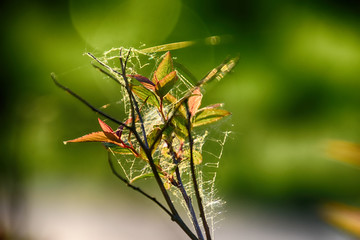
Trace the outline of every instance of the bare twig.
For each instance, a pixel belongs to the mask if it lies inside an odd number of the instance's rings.
[[[131,127],[122,122],[107,114],[96,108],[84,99],[74,92],[68,88],[58,82],[54,73],[52,73],[51,76],[55,84],[62,89],[70,94],[88,107],[95,112],[110,120],[119,125],[123,126],[128,129],[129,129],[130,131]]]
[[[172,213],[172,219],[186,232],[189,237],[193,239],[198,239],[195,236],[182,220],[179,215],[168,194],[158,173],[157,168],[151,154],[152,152],[149,147],[143,121],[142,116],[139,109],[138,104],[130,88],[128,80],[126,74],[126,66],[130,53],[131,49],[130,49],[126,58],[125,64],[122,59],[121,49],[120,52],[120,58],[119,58],[122,70],[121,75],[125,82],[125,86],[130,99],[131,109],[133,117],[133,127],[134,127],[133,131],[134,135],[137,139],[140,145],[143,149],[149,161],[149,163],[155,178],[162,193]],[[140,137],[137,132],[134,123],[135,125],[134,114],[135,110],[138,115],[142,130],[144,141],[143,143]]]
[[[176,186],[180,191],[184,199],[190,213],[193,223],[195,229],[197,233],[199,239],[204,240],[203,235],[199,226],[195,212],[193,206],[191,199],[188,195],[183,185],[178,165],[175,170],[175,172],[178,182],[177,186]],[[177,158],[171,143],[166,143],[168,144],[168,148],[173,160],[174,164],[176,164],[176,166],[179,162]]]
[[[65,91],[69,93],[74,97],[83,103],[88,107],[95,112],[112,121],[118,124],[123,126],[128,129],[133,133],[140,145],[144,150],[147,155],[148,159],[156,180],[171,211],[171,212],[165,208],[161,207],[166,213],[170,213],[171,220],[177,223],[189,237],[193,240],[199,240],[188,227],[179,215],[172,202],[168,194],[165,189],[158,173],[153,158],[152,160],[151,152],[149,152],[149,148],[146,148],[140,137],[136,131],[134,126],[129,126],[96,108],[89,103],[81,97],[68,88],[59,83],[56,79],[55,74],[50,74],[53,80],[56,85]],[[116,174],[117,177],[121,175]],[[115,175],[116,171],[112,173],[114,173]]]
[[[143,195],[147,198],[154,202],[156,204],[162,209],[171,217],[172,217],[172,213],[163,205],[154,197],[151,196],[138,187],[137,187],[133,185],[125,178],[119,174],[116,170],[114,165],[111,160],[110,152],[108,152],[108,162],[110,166],[112,173],[119,179],[123,182],[129,187]]]
[[[211,240],[210,230],[208,225],[207,222],[202,202],[202,198],[201,198],[198,186],[197,180],[194,163],[193,152],[193,145],[194,145],[192,136],[191,127],[191,115],[189,110],[188,101],[187,102],[186,100],[185,105],[187,116],[187,125],[186,125],[188,133],[190,152],[190,164],[192,179],[196,197],[200,214],[203,224],[206,235],[207,240]]]

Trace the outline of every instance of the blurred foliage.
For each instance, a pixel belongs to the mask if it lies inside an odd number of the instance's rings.
[[[215,83],[207,88],[207,103],[223,101],[233,114],[230,120],[215,129],[219,133],[229,127],[232,133],[225,147],[220,166],[221,194],[238,199],[247,199],[293,205],[313,204],[324,199],[343,201],[350,200],[356,204],[360,205],[360,191],[356,191],[360,182],[359,170],[328,159],[325,154],[325,146],[327,139],[338,139],[360,143],[360,25],[360,1],[324,1],[280,1],[180,0],[169,2],[164,0],[108,1],[39,1],[13,1],[3,2],[1,51],[2,81],[1,93],[2,155],[0,174],[5,194],[15,193],[18,185],[36,180],[46,184],[46,179],[68,183],[80,178],[96,180],[105,184],[111,177],[105,163],[106,157],[101,149],[89,143],[87,148],[83,146],[63,146],[62,141],[81,135],[95,128],[97,124],[96,116],[71,97],[55,87],[50,78],[50,72],[55,72],[63,83],[97,106],[117,102],[118,92],[113,84],[90,67],[90,60],[82,54],[87,51],[99,54],[111,47],[128,46],[139,48],[145,43],[147,47],[171,42],[189,40],[200,40],[212,35],[219,35],[220,45],[199,44],[171,53],[198,78],[222,61],[226,56],[240,54],[240,62],[234,73],[219,83]]]

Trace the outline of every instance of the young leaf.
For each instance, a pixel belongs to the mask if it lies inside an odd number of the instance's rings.
[[[202,110],[197,112],[194,119],[193,127],[196,127],[212,123],[217,121],[221,119],[226,116],[230,115],[231,113],[225,110],[221,109],[211,109],[213,108],[207,109],[206,108]]]
[[[197,111],[201,104],[201,102],[203,95],[202,95],[199,87],[197,87],[193,92],[191,97],[189,97],[188,101],[189,111],[191,115],[191,117],[193,117]]]
[[[148,134],[147,138],[148,144],[150,146],[153,144],[156,137],[160,131],[160,128],[155,128]],[[153,149],[151,153],[152,155],[155,152],[159,144],[160,144],[161,138],[159,138],[155,144]],[[147,159],[146,155],[143,149],[141,147],[140,151],[140,155],[145,159]],[[159,159],[154,159],[155,164],[158,165],[159,165]]]
[[[153,92],[149,90],[144,87],[140,86],[133,85],[132,84],[131,89],[137,97],[138,96],[141,100],[145,101],[147,98],[147,103],[148,103],[157,107],[159,107],[159,103],[158,99]]]
[[[162,79],[171,72],[173,71],[173,64],[172,59],[170,53],[171,52],[167,52],[164,57],[162,61],[160,63],[157,69],[154,74],[153,83],[157,84],[156,79],[159,80],[161,80]]]
[[[79,142],[114,142],[110,140],[109,140],[105,133],[101,131],[102,132],[94,132],[83,136],[72,140],[64,141],[64,144],[66,144],[70,142],[74,143]]]
[[[98,121],[100,125],[100,126],[105,133],[112,133],[114,132],[111,127],[104,122],[99,118],[98,117]]]
[[[176,114],[171,122],[174,127],[174,131],[177,136],[181,139],[185,139],[188,135],[187,126],[186,128],[187,121],[182,115],[178,114]]]
[[[171,90],[175,83],[177,79],[176,71],[172,71],[163,78],[160,80],[158,82],[155,88],[156,90],[156,91],[160,97],[163,97]]]
[[[141,75],[129,75],[127,76],[135,79],[141,83],[144,87],[150,90],[155,91],[155,84],[147,78]]]

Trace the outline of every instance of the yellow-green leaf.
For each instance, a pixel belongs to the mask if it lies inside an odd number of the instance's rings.
[[[159,107],[159,103],[158,99],[153,92],[149,90],[142,86],[138,86],[135,85],[131,86],[131,89],[137,97],[138,96],[141,100],[145,101],[147,98],[147,103],[148,103],[157,107]]]
[[[173,124],[175,134],[181,139],[185,139],[188,135],[188,131],[186,125],[186,121],[187,121],[182,115],[178,114],[176,114],[172,120],[172,126]]]
[[[170,53],[171,52],[167,52],[164,57],[162,61],[160,63],[157,69],[154,74],[153,83],[157,84],[156,79],[159,81],[162,79],[171,72],[173,71],[173,64],[172,59]]]
[[[165,96],[172,88],[176,82],[177,78],[176,71],[172,71],[160,80],[158,82],[155,89],[156,89],[157,94],[161,97]]]
[[[221,119],[226,116],[230,115],[231,113],[228,111],[222,109],[218,109],[206,108],[205,109],[198,111],[196,115],[195,116],[193,123],[193,127],[196,127],[212,123],[217,121]]]
[[[164,98],[165,101],[173,105],[173,106],[177,106],[176,105],[178,101],[173,95],[169,94],[167,94]],[[186,110],[184,106],[182,105],[181,105],[178,110],[179,114],[180,112],[181,114],[185,119],[186,117]]]
[[[149,146],[151,146],[154,142],[156,137],[159,133],[160,132],[160,128],[156,127],[147,135],[147,141]],[[155,144],[153,149],[151,153],[152,155],[156,150],[161,141],[161,137],[160,137]],[[143,149],[141,147],[140,151],[140,155],[145,159],[147,159],[146,155]],[[159,163],[159,159],[154,159],[155,164],[158,165]]]

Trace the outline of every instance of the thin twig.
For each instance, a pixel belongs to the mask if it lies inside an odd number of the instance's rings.
[[[151,196],[138,187],[137,187],[133,185],[126,179],[117,172],[114,165],[111,160],[110,151],[108,154],[108,160],[112,173],[129,187],[143,195],[152,201],[165,211],[170,217],[172,217],[172,213],[163,205],[154,197]]]
[[[163,185],[151,155],[151,152],[149,155],[149,149],[145,147],[140,137],[134,129],[136,128],[131,127],[112,117],[98,109],[93,106],[81,97],[68,88],[60,84],[56,79],[55,74],[51,74],[52,79],[57,86],[69,93],[74,97],[83,103],[93,111],[98,113],[104,117],[118,124],[123,126],[131,131],[134,135],[142,148],[143,148],[147,155],[148,159],[156,180],[168,205],[171,210],[171,220],[177,223],[189,237],[193,240],[199,240],[192,232],[180,217]]]
[[[146,148],[149,148],[145,129],[143,120],[139,109],[138,104],[130,88],[129,82],[127,77],[126,74],[126,65],[128,61],[131,51],[131,49],[129,49],[129,51],[125,60],[125,63],[123,63],[122,58],[122,48],[120,51],[120,58],[119,58],[122,70],[121,75],[123,78],[125,82],[125,86],[130,99],[131,108],[133,120],[133,125],[135,128],[135,110],[139,118],[139,121],[141,125],[141,129],[143,134],[144,142]]]
[[[176,167],[175,172],[178,182],[177,186],[176,186],[180,191],[184,199],[190,213],[193,223],[195,229],[197,233],[199,239],[204,240],[203,235],[199,226],[199,225],[193,206],[191,199],[188,195],[183,185],[180,173],[179,167],[177,166]],[[177,158],[171,143],[167,143],[169,151],[172,157],[173,161],[173,163],[177,165],[178,164],[179,162]]]
[[[196,237],[182,220],[177,211],[171,200],[169,195],[165,188],[157,170],[155,163],[152,157],[152,152],[149,147],[142,117],[136,100],[129,86],[129,83],[126,74],[126,64],[128,60],[131,51],[130,49],[126,58],[125,63],[123,63],[120,49],[120,62],[122,70],[121,75],[124,79],[127,92],[129,96],[131,105],[131,110],[134,117],[134,108],[138,116],[141,126],[144,139],[144,142],[142,142],[140,137],[137,132],[135,126],[133,125],[134,129],[132,130],[140,145],[143,149],[149,161],[149,163],[155,178],[160,189],[172,213],[172,217],[173,221],[177,222],[180,227],[184,230],[191,239],[197,239]]]
[[[206,219],[205,213],[202,202],[202,198],[201,198],[198,186],[195,170],[193,154],[193,144],[194,146],[191,130],[191,115],[189,110],[188,101],[187,102],[186,100],[185,105],[187,116],[187,125],[186,125],[188,133],[190,152],[190,164],[192,179],[196,197],[200,214],[203,224],[206,235],[207,240],[211,240],[210,230]]]
[[[123,87],[125,87],[125,85],[119,81],[119,80],[109,73],[101,68],[92,63],[91,63],[93,67],[99,71],[115,81],[115,82],[119,84]]]
[[[128,129],[129,129],[130,131],[131,127],[122,122],[107,114],[96,108],[84,99],[74,92],[68,88],[58,82],[54,73],[52,73],[51,76],[55,84],[62,89],[67,92],[74,97],[84,104],[92,110],[97,113],[119,125],[123,126]]]

